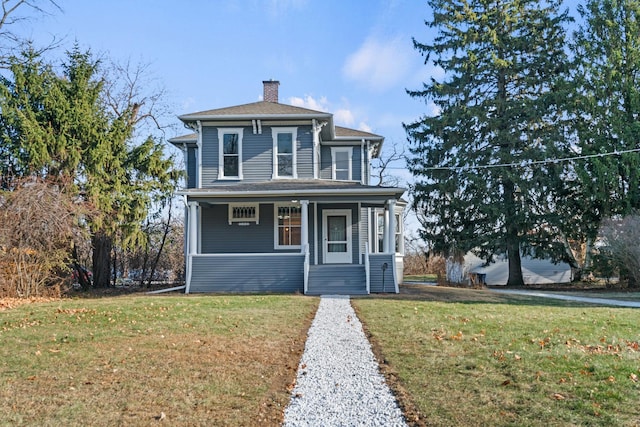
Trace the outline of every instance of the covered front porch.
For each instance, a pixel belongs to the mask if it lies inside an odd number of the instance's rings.
[[[219,194],[187,194],[186,237],[186,292],[298,292],[306,294],[367,294],[371,292],[397,292],[402,265],[397,259],[398,224],[397,199],[375,193],[381,191],[376,187],[365,187],[366,191],[374,188],[374,194],[347,195],[325,194],[265,194],[242,197],[224,190],[224,198]]]

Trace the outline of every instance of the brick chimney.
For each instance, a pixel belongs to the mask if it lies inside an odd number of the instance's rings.
[[[278,103],[278,91],[279,81],[272,80],[263,81],[264,88],[263,95],[263,101],[269,102]]]

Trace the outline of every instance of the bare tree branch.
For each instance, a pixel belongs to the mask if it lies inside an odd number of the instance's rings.
[[[376,186],[398,186],[400,182],[400,178],[396,176],[391,175],[388,170],[395,164],[400,161],[406,162],[405,149],[394,142],[391,146],[391,151],[386,153],[381,153],[379,157],[372,160],[372,166],[373,170],[372,174],[378,181]]]

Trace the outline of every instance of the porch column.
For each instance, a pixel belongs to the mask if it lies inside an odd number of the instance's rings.
[[[300,200],[301,208],[301,248],[303,252],[307,246],[309,242],[308,235],[309,230],[308,219],[308,210],[309,200]]]
[[[384,223],[383,234],[383,253],[388,253],[389,251],[389,213],[388,204],[385,208],[383,216]]]
[[[395,246],[396,248],[395,239],[396,224],[395,215],[395,210],[396,200],[391,198],[388,202],[388,244],[387,253],[395,253]]]
[[[198,225],[197,227],[198,220],[197,215],[199,203],[197,202],[188,202],[189,209],[188,226],[189,245],[188,252],[191,256],[192,255],[197,253],[198,243]]]

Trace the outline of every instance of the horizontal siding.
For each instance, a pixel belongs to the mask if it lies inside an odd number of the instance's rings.
[[[383,292],[390,293],[395,293],[395,286],[393,272],[393,266],[392,264],[395,260],[395,255],[389,254],[372,254],[369,256],[370,272],[370,292],[375,293],[379,293]],[[388,266],[384,272],[382,267],[385,262]]]
[[[242,182],[257,182],[271,180],[273,172],[273,154],[272,156],[273,142],[272,133],[270,127],[262,127],[262,134],[254,134],[252,128],[245,128],[243,142],[243,178]]]
[[[214,205],[202,208],[201,218],[202,222],[201,243],[201,252],[205,254],[210,253],[271,253],[276,252],[274,248],[274,211],[273,204],[259,204],[259,223],[251,223],[247,226],[241,226],[237,223],[228,224],[228,205]]]
[[[192,276],[189,292],[195,293],[212,292],[273,292],[282,293],[303,292],[303,269],[304,257],[300,255],[280,255],[262,256],[258,255],[232,256],[217,255],[215,256],[197,255],[192,257]]]
[[[207,127],[203,127],[202,132],[202,147],[201,151],[202,155],[201,163],[202,171],[201,175],[202,181],[200,184],[201,187],[205,187],[212,184],[217,180],[218,174],[218,159],[219,155],[218,150],[218,141],[217,128]]]
[[[313,179],[313,136],[311,126],[299,126],[297,132],[298,143],[297,144],[297,170],[298,178],[305,179]]]
[[[271,180],[273,175],[273,145],[272,126],[262,126],[262,133],[253,133],[253,127],[243,127],[242,149],[243,173],[243,178],[241,182],[258,182]],[[238,182],[237,180],[218,180],[219,149],[218,144],[218,127],[212,126],[204,126],[202,133],[202,182],[201,186],[205,188],[214,185],[231,185]],[[299,178],[313,178],[313,136],[310,126],[297,126],[297,172]]]
[[[311,266],[310,268],[307,294],[314,295],[330,294],[351,295],[359,295],[366,294],[366,279],[364,266],[358,265],[324,265],[320,266]]]

